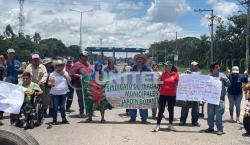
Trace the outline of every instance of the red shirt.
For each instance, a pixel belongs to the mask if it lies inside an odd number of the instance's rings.
[[[169,96],[176,96],[177,83],[178,83],[179,78],[179,74],[176,72],[171,72],[170,75],[167,75],[165,71],[164,71],[161,76],[161,78],[160,78],[163,83],[160,88],[160,95]]]

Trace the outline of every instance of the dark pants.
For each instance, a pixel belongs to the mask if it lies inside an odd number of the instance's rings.
[[[61,116],[63,120],[66,119],[65,109],[66,95],[51,95],[53,102],[53,112],[52,110],[53,121],[57,121],[57,115],[58,107],[60,107]]]
[[[79,113],[81,114],[84,114],[84,99],[82,90],[80,89],[81,90],[76,90],[76,93],[78,97]]]
[[[157,124],[161,124],[161,121],[163,117],[163,114],[165,110],[166,103],[168,102],[168,106],[169,118],[169,123],[171,124],[173,123],[174,115],[174,106],[176,99],[176,97],[174,96],[165,96],[161,95],[159,98],[159,109],[157,121]]]
[[[186,102],[188,103],[192,103],[192,108],[191,112],[192,118],[192,122],[193,124],[198,122],[199,114],[199,106],[198,102]],[[189,110],[190,109],[189,106],[186,106],[184,105],[181,110],[181,116],[180,121],[186,123],[186,120],[188,116]]]
[[[70,109],[73,101],[74,89],[70,86],[68,86],[69,90],[69,92],[67,94],[66,109]]]

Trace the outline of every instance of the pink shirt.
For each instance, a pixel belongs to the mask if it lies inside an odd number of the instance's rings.
[[[86,65],[82,63],[79,61],[78,61],[73,65],[72,70],[72,72],[75,74],[79,74],[80,76],[83,70],[88,76],[91,74],[92,70],[92,65],[87,62],[87,64]],[[81,81],[79,77],[76,77],[75,76],[71,77],[72,79],[72,85],[78,88],[82,87],[81,86]]]

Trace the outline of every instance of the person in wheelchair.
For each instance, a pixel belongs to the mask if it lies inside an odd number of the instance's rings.
[[[42,95],[43,93],[42,89],[39,86],[39,85],[31,81],[31,74],[28,72],[24,72],[22,76],[22,83],[20,83],[20,85],[28,89],[25,91],[25,95],[23,104],[21,109],[21,113],[23,113],[25,117],[25,120],[23,124],[23,127],[26,128],[30,125],[30,118],[32,111],[30,110],[35,109],[37,109],[34,103],[35,103],[35,97],[38,97]],[[34,126],[34,122],[32,122],[33,124]],[[36,115],[38,115],[37,113]]]

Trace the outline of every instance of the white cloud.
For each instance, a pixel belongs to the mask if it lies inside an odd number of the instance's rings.
[[[151,23],[153,22],[148,21],[148,17],[143,16],[141,17],[128,17],[121,19],[116,19],[119,14],[118,9],[113,8],[113,5],[109,6],[108,3],[102,3],[101,8],[89,13],[85,13],[83,16],[83,46],[99,46],[100,44],[99,38],[103,38],[103,46],[110,47],[138,47],[147,48],[154,42],[169,39],[175,39],[175,34],[169,34],[166,32],[174,32],[176,31],[181,32],[185,31],[180,27],[175,24],[164,21]],[[43,38],[57,38],[63,41],[66,45],[79,44],[79,28],[80,14],[75,12],[69,11],[72,5],[68,4],[59,7],[64,7],[64,9],[60,9],[54,5],[40,7],[36,7],[32,4],[27,4],[25,7],[25,34],[33,35],[35,32],[39,32]],[[8,24],[12,25],[16,33],[18,32],[18,5],[14,5],[4,17],[0,17],[0,31]],[[120,10],[124,12],[130,7],[126,4],[132,4],[132,9],[136,10],[144,6],[142,3],[138,3],[133,4],[131,0],[131,3],[123,3],[119,6],[126,5],[128,6]],[[91,6],[87,5],[76,5],[73,9],[82,10],[87,10],[91,9]],[[175,9],[176,13],[182,13],[181,8],[178,3],[178,8]],[[71,0],[75,3],[81,2]],[[184,2],[182,0],[178,2]],[[127,12],[131,14],[131,11]]]
[[[183,13],[191,10],[190,6],[187,4],[186,0],[154,0],[156,1],[151,3],[151,7],[148,10],[148,15],[150,20],[154,22],[170,22],[175,21],[177,17]]]
[[[215,15],[223,21],[226,22],[228,17],[232,16],[233,15],[237,12],[239,11],[239,5],[238,7],[237,2],[230,1],[226,0],[207,0],[207,3],[211,5],[214,11],[214,15]],[[201,25],[205,27],[208,27],[209,23],[210,23],[209,20],[210,15],[206,14],[202,19],[201,21]],[[219,22],[217,20],[219,19],[215,19],[215,23]]]

